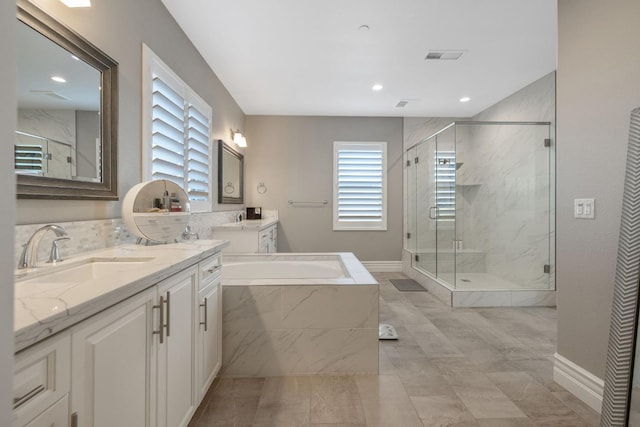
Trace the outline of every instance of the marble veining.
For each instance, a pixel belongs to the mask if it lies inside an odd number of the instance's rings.
[[[181,271],[218,252],[228,245],[228,241],[214,240],[197,240],[186,242],[158,246],[123,245],[87,253],[54,265],[47,264],[37,268],[21,270],[15,283],[14,320],[15,348],[19,351],[53,334],[61,331]],[[64,281],[65,270],[69,270],[95,259],[115,260],[145,258],[145,262],[136,263],[135,268],[124,267],[122,261],[103,271],[99,277],[89,279],[83,278],[75,278],[69,273],[70,281]]]
[[[378,307],[379,295],[378,284],[352,253],[333,254],[255,254],[223,256],[223,376],[244,377],[331,373],[377,373],[378,361]],[[328,257],[340,257],[349,279],[245,279],[225,274],[227,263],[244,260],[248,269],[285,258],[314,262],[324,262]]]
[[[405,191],[410,195],[405,202],[407,230],[416,236],[407,240],[404,247],[420,255],[420,265],[427,270],[449,276],[455,271],[465,273],[485,273],[515,284],[520,288],[536,289],[542,291],[552,289],[555,282],[554,249],[553,240],[555,236],[554,180],[555,160],[555,75],[550,73],[473,117],[472,121],[529,121],[550,122],[552,126],[458,126],[438,134],[437,142],[422,144],[407,153],[407,160],[419,157],[418,167],[407,166],[405,176]],[[456,223],[435,222],[429,218],[429,211],[436,197],[434,185],[429,185],[435,174],[435,165],[428,161],[436,150],[456,150],[456,162],[463,163],[456,173]],[[405,149],[431,135],[454,120],[438,118],[413,118],[405,120]],[[481,255],[472,255],[468,252],[459,252],[455,258],[448,254],[454,240],[463,241],[465,250],[470,249]],[[551,137],[551,147],[544,147],[543,140]],[[438,263],[432,255],[437,245],[438,251]],[[550,265],[550,273],[543,272],[546,264]]]

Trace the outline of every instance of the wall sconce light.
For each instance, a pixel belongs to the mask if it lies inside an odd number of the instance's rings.
[[[68,7],[72,8],[81,7],[91,7],[91,5],[90,0],[59,0]]]
[[[233,142],[239,147],[247,147],[247,144],[246,139],[242,133],[237,129],[235,131],[231,129],[232,138]]]

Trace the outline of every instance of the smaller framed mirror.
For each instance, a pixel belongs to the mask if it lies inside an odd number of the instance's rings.
[[[243,155],[235,151],[221,140],[218,140],[218,203],[223,204],[244,204],[243,189],[243,178],[244,160]]]

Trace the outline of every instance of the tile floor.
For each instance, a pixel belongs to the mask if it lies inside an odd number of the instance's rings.
[[[216,381],[190,423],[190,427],[221,426],[391,426],[525,427],[532,426],[599,426],[599,415],[552,381],[553,354],[556,348],[556,310],[549,308],[495,308],[453,309],[446,306],[427,292],[398,292],[387,280],[391,278],[406,278],[400,273],[375,273],[380,283],[380,322],[393,324],[400,335],[399,341],[381,341],[380,346],[380,371],[378,376],[317,376],[307,377],[225,378]]]

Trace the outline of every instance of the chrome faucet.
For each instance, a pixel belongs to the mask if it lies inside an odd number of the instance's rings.
[[[66,230],[60,226],[52,224],[48,224],[36,230],[23,247],[23,250],[18,265],[18,269],[21,269],[37,267],[37,260],[39,245],[40,241],[49,230],[53,231],[57,237],[62,237],[67,236]]]
[[[238,223],[242,222],[243,218],[244,217],[243,212],[240,212],[236,214],[235,219],[235,223]]]

